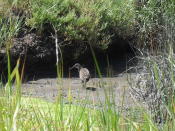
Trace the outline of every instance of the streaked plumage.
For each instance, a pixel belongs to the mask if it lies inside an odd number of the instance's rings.
[[[83,68],[79,63],[77,63],[70,68],[70,69],[77,68],[79,73],[79,77],[81,80],[83,85],[81,86],[86,87],[86,83],[88,82],[90,78],[90,74],[88,69],[87,68]]]

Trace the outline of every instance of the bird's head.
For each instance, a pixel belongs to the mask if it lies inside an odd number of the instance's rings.
[[[68,69],[73,70],[71,69],[75,68],[79,70],[83,67],[78,63],[77,63],[75,64],[70,68]]]

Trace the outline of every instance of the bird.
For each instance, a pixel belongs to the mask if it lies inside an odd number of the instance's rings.
[[[79,77],[81,81],[82,85],[82,87],[85,87],[86,89],[86,83],[89,81],[90,77],[90,73],[88,69],[83,67],[78,63],[74,64],[71,68],[68,69],[73,70],[71,69],[76,68],[77,69],[79,73]]]

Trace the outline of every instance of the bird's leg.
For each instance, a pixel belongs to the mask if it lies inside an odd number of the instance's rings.
[[[84,87],[84,81],[83,80],[81,81],[82,87]]]
[[[86,87],[86,83],[83,79],[82,81],[82,87],[85,88]]]
[[[86,88],[86,81],[84,81],[84,88]]]

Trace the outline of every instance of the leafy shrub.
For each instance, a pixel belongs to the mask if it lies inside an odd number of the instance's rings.
[[[42,29],[44,25],[48,23],[54,26],[58,30],[58,34],[66,41],[73,43],[86,44],[91,44],[97,48],[106,49],[108,45],[111,41],[113,36],[117,35],[125,37],[132,35],[132,24],[134,19],[133,8],[132,4],[129,0],[124,2],[119,0],[118,1],[110,0],[94,0],[96,1],[88,0],[36,0],[31,0],[31,9],[32,17],[28,19],[27,24],[32,27],[38,29]]]
[[[1,35],[0,40],[0,48],[5,45],[6,42],[16,35],[17,35],[18,31],[19,32],[21,25],[21,20],[18,18],[12,18],[8,17],[10,18],[0,18],[0,37]]]
[[[167,40],[168,42],[170,37],[171,37],[171,41],[173,40],[174,42],[175,38],[175,35],[172,35],[175,31],[174,27],[175,23],[175,1],[172,0],[168,1],[146,0],[142,0],[144,1],[137,1],[136,12],[137,28],[138,32],[137,33],[138,38],[137,47],[146,48],[150,49],[155,52],[157,50],[164,49],[162,48],[167,47]],[[171,35],[169,34],[172,33]]]
[[[17,6],[18,2],[21,1],[25,1],[23,0],[18,0],[16,1],[12,0],[4,1],[4,0],[1,2],[0,0],[0,5],[2,2],[2,4],[4,8],[0,9],[0,37],[1,35],[0,40],[0,48],[6,44],[4,43],[6,43],[10,40],[15,36],[17,36],[20,30],[22,24],[23,18],[24,17],[20,17],[18,13],[21,11],[18,10],[18,12],[15,12],[15,9],[17,9],[15,6]],[[17,2],[17,3],[13,3],[16,2]],[[19,4],[22,5],[24,4]]]

